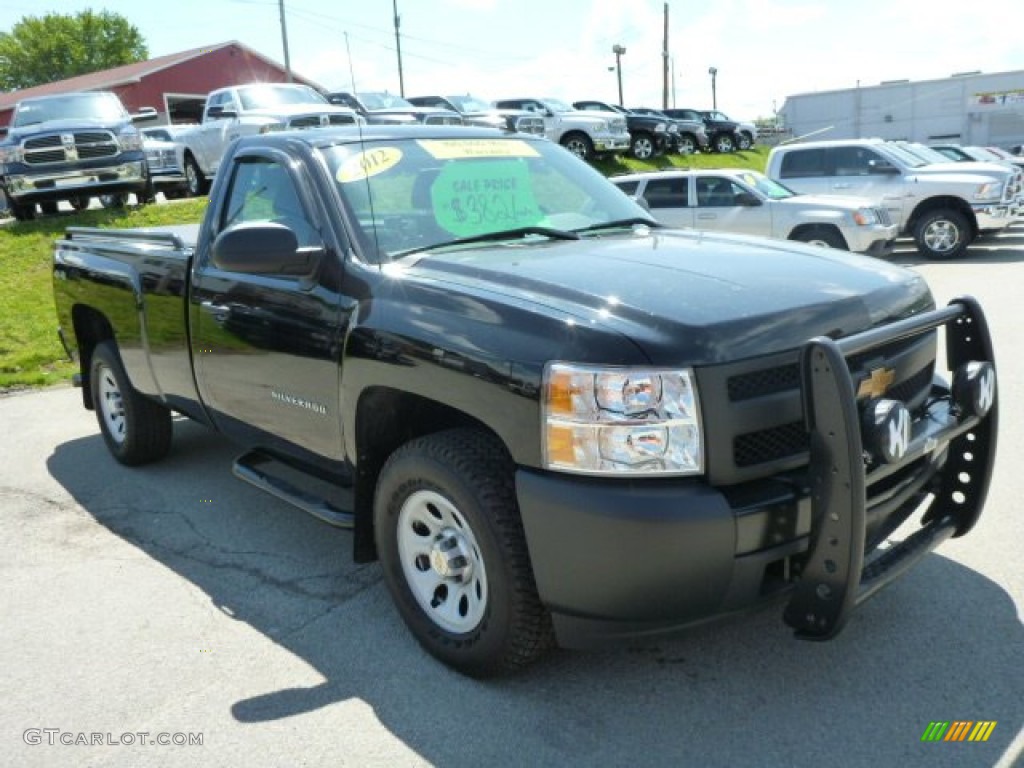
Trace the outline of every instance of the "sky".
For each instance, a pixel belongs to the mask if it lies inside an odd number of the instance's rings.
[[[488,100],[531,96],[618,101],[613,45],[622,45],[621,72],[625,106],[661,106],[662,101],[663,0],[283,0],[291,67],[297,73],[329,89],[400,92],[392,3],[398,3],[405,95],[472,93]],[[790,94],[866,86],[893,79],[927,80],[967,71],[999,72],[1024,68],[1024,46],[1020,42],[1020,0],[990,0],[976,9],[919,0],[813,0],[669,0],[669,106],[709,109],[712,105],[710,68],[714,66],[717,107],[736,119],[770,118]],[[22,16],[107,10],[123,16],[141,32],[153,57],[235,39],[284,64],[280,0],[3,0],[0,10],[0,31],[9,32]]]

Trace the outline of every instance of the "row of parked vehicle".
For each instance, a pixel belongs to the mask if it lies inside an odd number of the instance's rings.
[[[861,139],[796,143],[773,148],[769,156],[766,175],[748,170],[678,170],[616,176],[611,181],[643,204],[664,224],[713,231],[724,231],[794,240],[881,256],[891,252],[897,235],[912,236],[920,253],[928,259],[958,258],[977,237],[1002,230],[1024,217],[1024,158],[980,148],[943,145],[932,147],[910,142]]]
[[[44,213],[54,212],[62,199],[77,208],[86,207],[94,196],[110,207],[123,205],[130,194],[148,202],[160,191],[168,198],[206,193],[229,143],[240,136],[275,130],[349,124],[441,124],[497,127],[545,136],[585,160],[626,153],[643,160],[665,152],[730,151],[749,148],[758,137],[754,124],[734,122],[720,112],[677,109],[627,108],[601,101],[585,100],[570,104],[554,98],[508,98],[491,102],[471,96],[427,95],[405,99],[386,93],[320,92],[301,84],[260,84],[225,87],[209,93],[199,125],[134,128],[134,124],[157,117],[152,108],[130,116],[113,93],[73,93],[27,99],[17,105],[7,137],[0,145],[0,182],[13,215],[21,219],[34,217],[37,204]],[[81,123],[79,131],[68,120]]]

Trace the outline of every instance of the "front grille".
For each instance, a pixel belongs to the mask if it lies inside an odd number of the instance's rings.
[[[874,212],[879,222],[883,226],[891,226],[891,218],[887,209],[883,208],[874,208]]]
[[[432,115],[425,118],[425,123],[431,125],[463,125],[464,123],[461,117],[445,115]]]
[[[515,124],[515,129],[520,132],[528,133],[541,136],[545,135],[545,126],[543,118],[531,116],[518,117]]]
[[[733,448],[734,462],[737,467],[743,468],[797,456],[809,450],[809,437],[802,420],[780,426],[737,436]]]
[[[737,402],[764,396],[796,388],[799,386],[799,366],[794,364],[760,370],[753,372],[730,377],[727,386],[730,401]]]
[[[627,121],[623,118],[614,118],[608,121],[611,132],[616,133],[623,133],[627,132]]]
[[[69,134],[57,133],[34,137],[25,140],[22,145],[25,155],[25,163],[29,165],[42,165],[110,157],[115,157],[120,150],[114,135],[108,131],[82,131]]]
[[[147,150],[146,153],[148,165],[151,171],[158,171],[177,170],[177,165],[174,150],[164,149],[158,150]]]

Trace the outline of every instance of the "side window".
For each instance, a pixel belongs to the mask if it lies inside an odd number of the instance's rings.
[[[825,158],[824,149],[808,149],[804,150],[795,150],[787,152],[783,155],[780,172],[780,178],[792,178],[821,177],[826,175],[824,162]]]
[[[644,197],[651,209],[662,208],[676,208],[688,206],[688,178],[675,178],[667,179],[649,180],[645,189]]]
[[[320,246],[321,242],[304,209],[293,181],[286,168],[279,163],[268,159],[246,158],[236,164],[228,195],[228,203],[222,214],[220,231],[242,223],[251,222],[269,222],[283,224],[295,232],[300,247]]]
[[[873,160],[877,162],[880,158],[870,149],[856,147],[835,147],[828,150],[829,163],[834,170],[832,175],[841,176],[866,176],[870,174]]]
[[[696,179],[696,186],[697,206],[702,207],[731,207],[735,205],[736,192],[743,191],[734,185],[731,180],[720,177],[701,177]]]
[[[634,195],[636,192],[639,185],[639,181],[633,181],[631,182],[624,182],[615,184],[626,194],[629,195]]]

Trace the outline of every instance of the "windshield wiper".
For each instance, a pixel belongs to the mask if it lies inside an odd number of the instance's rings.
[[[464,237],[397,252],[393,255],[397,257],[402,257],[412,254],[471,243],[517,239],[532,235],[538,235],[561,240],[579,240],[580,236],[576,232],[541,226],[526,226]]]
[[[629,218],[600,223],[577,229],[573,232],[581,233],[597,231],[605,229],[611,229],[629,227],[636,225],[641,225],[653,228],[658,228],[664,226],[652,219],[637,217]]]

